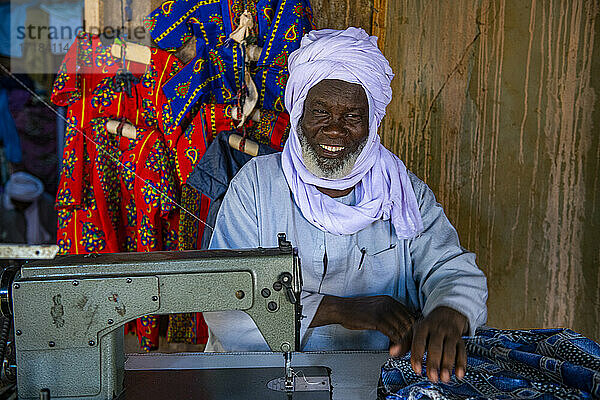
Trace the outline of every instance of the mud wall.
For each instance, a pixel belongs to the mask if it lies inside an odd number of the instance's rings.
[[[384,143],[432,187],[458,231],[464,246],[477,253],[479,264],[489,278],[489,325],[507,328],[548,327],[569,327],[600,340],[600,291],[599,246],[596,239],[600,233],[600,163],[598,90],[600,86],[598,19],[599,2],[584,0],[530,0],[454,0],[444,1],[390,0],[388,4],[384,49],[396,74],[393,84],[394,98],[380,132]]]

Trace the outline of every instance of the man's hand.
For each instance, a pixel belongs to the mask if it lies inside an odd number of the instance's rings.
[[[407,333],[409,333],[415,320],[414,316],[400,303],[388,295],[373,296],[349,298],[332,296],[324,296],[310,326],[314,327],[332,324],[339,324],[348,329],[355,330],[377,330],[389,337],[392,343],[400,343]]]
[[[429,380],[437,383],[438,377],[444,382],[449,382],[454,365],[457,378],[462,379],[466,370],[467,358],[464,343],[461,337],[468,329],[468,321],[465,316],[449,307],[437,307],[428,315],[415,323],[412,328],[411,363],[413,370],[420,375],[422,371],[421,363],[425,350],[428,352],[426,368]],[[397,356],[408,350],[410,337],[403,342],[390,348],[390,353]]]

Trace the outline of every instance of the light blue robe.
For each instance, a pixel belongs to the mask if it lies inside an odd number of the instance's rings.
[[[238,248],[277,247],[277,233],[284,232],[293,246],[298,248],[304,282],[301,300],[304,317],[301,328],[301,343],[303,351],[336,350],[386,350],[389,346],[389,339],[380,332],[371,330],[348,330],[337,324],[313,328],[308,328],[324,295],[347,297],[378,295],[390,295],[414,311],[426,315],[438,306],[447,306],[459,311],[468,318],[471,333],[486,321],[487,284],[485,276],[475,263],[475,255],[460,247],[458,236],[429,188],[413,174],[409,173],[423,220],[424,232],[412,240],[399,240],[389,220],[380,220],[352,235],[333,235],[316,228],[305,219],[293,201],[281,168],[281,154],[278,153],[254,158],[245,165],[233,179],[225,196],[216,220],[210,248]],[[205,318],[209,328],[207,351],[263,351],[270,350],[251,318],[242,311],[205,312]],[[337,200],[350,205],[354,200],[354,192]],[[326,250],[328,261],[327,270],[324,275],[323,257]],[[363,247],[367,251],[359,270]]]

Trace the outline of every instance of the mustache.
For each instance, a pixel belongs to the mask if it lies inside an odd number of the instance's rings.
[[[367,137],[353,150],[340,158],[333,159],[320,156],[312,145],[308,141],[304,135],[299,123],[297,129],[298,137],[301,145],[303,162],[305,166],[311,173],[319,178],[334,179],[339,179],[343,178],[351,173],[358,157],[367,143]]]

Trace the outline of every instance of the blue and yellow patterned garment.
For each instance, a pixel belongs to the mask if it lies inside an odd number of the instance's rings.
[[[163,90],[169,99],[176,125],[177,125],[195,103],[233,104],[237,102],[244,78],[244,51],[242,46],[227,38],[236,27],[245,8],[242,0],[168,0],[152,12],[145,21],[147,29],[158,46],[164,49],[173,50],[185,44],[193,35],[196,39],[196,57],[180,72],[163,86]],[[284,111],[283,96],[288,75],[287,60],[290,53],[299,47],[302,36],[314,27],[311,8],[308,0],[247,0],[247,8],[254,18],[254,24],[252,40],[262,51],[256,65],[251,66],[250,72],[259,94],[258,107],[269,110]]]
[[[410,365],[410,354],[398,359],[391,359],[383,366],[378,398],[389,400],[412,399],[438,399],[443,400],[474,399],[600,399],[600,345],[589,339],[568,329],[515,330],[478,329],[475,336],[465,338],[468,360],[465,378],[459,381],[454,376],[448,384],[429,382],[426,377],[415,374]]]

